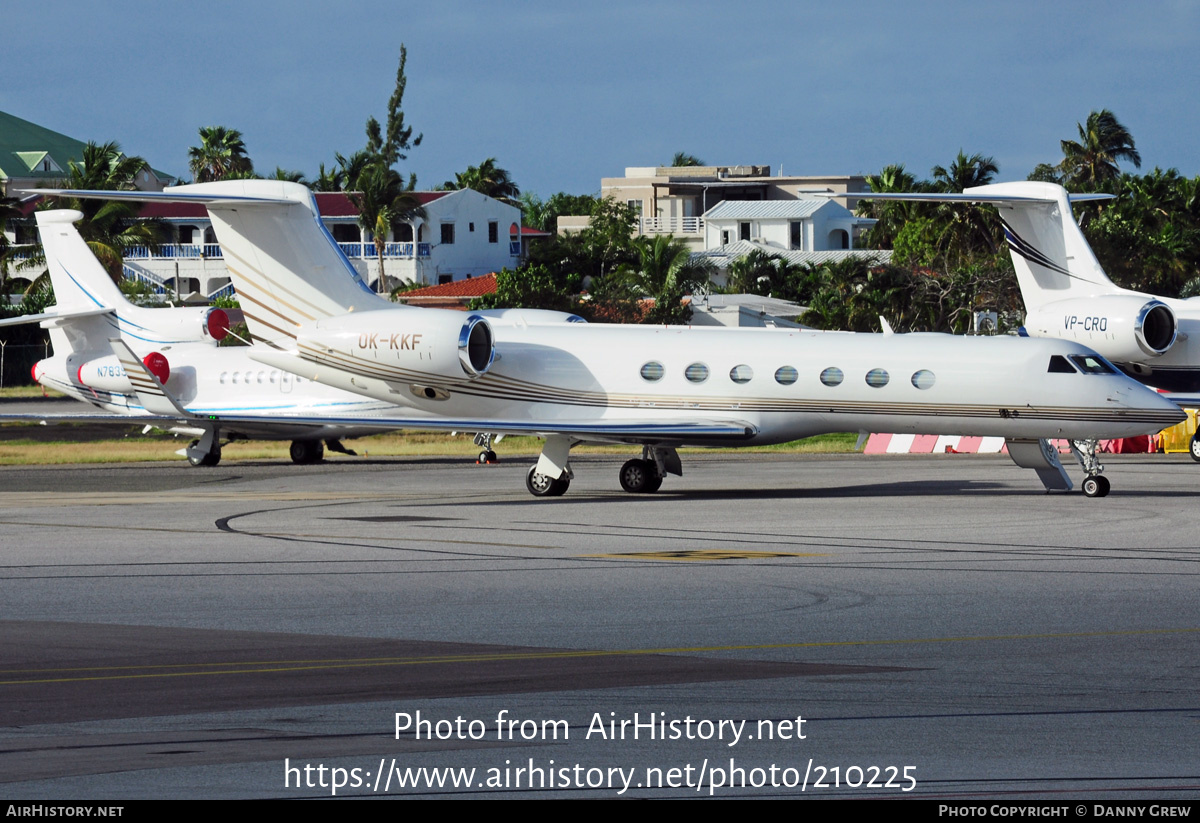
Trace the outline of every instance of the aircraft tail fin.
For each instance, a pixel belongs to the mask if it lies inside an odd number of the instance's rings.
[[[67,208],[34,212],[45,255],[48,270],[54,289],[56,305],[61,313],[78,313],[101,309],[124,310],[132,306],[97,259],[73,224],[84,217],[81,212]]]
[[[143,407],[152,414],[166,416],[176,416],[187,419],[193,416],[184,409],[159,379],[121,338],[113,338],[108,341]]]
[[[1027,310],[1033,312],[1046,303],[1072,297],[1084,297],[1120,291],[1103,270],[1075,219],[1071,209],[1071,201],[1091,198],[1071,196],[1057,184],[1030,181],[996,184],[968,189],[963,194],[970,196],[986,195],[989,203],[996,206],[1004,224],[1005,234]]]
[[[198,202],[207,208],[253,341],[288,347],[294,342],[296,327],[322,318],[396,305],[371,292],[322,224],[314,196],[305,186],[283,181],[261,180],[235,180],[177,186],[161,192],[57,191],[66,196],[148,202]]]

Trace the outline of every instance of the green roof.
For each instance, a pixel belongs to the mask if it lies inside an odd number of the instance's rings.
[[[52,180],[65,177],[71,160],[77,160],[82,157],[85,143],[4,112],[0,111],[0,180],[16,178],[32,178]],[[160,180],[171,180],[174,176],[152,168]],[[49,170],[43,166],[48,162]]]

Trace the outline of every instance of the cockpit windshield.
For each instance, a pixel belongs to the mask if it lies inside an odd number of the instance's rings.
[[[1069,359],[1074,364],[1085,374],[1113,374],[1117,373],[1115,368],[1105,360],[1097,355],[1070,355]]]

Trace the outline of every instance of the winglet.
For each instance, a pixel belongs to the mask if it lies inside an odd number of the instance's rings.
[[[152,414],[185,418],[195,417],[183,408],[159,380],[121,338],[111,338],[109,342],[138,398],[143,407]]]

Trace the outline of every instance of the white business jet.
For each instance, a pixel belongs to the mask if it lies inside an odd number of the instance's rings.
[[[492,319],[476,314],[398,306],[370,292],[321,225],[314,198],[305,187],[280,181],[246,180],[180,186],[160,193],[62,192],[70,196],[202,203],[207,207],[254,342],[251,358],[301,377],[405,407],[404,416],[378,419],[381,424],[454,430],[537,434],[546,444],[527,476],[527,489],[536,496],[561,496],[571,481],[570,449],[582,441],[639,444],[643,455],[622,465],[619,483],[629,492],[655,492],[667,474],[682,473],[677,447],[780,443],[820,433],[852,430],[1002,436],[1016,463],[1036,470],[1047,488],[1071,489],[1071,482],[1047,438],[1122,437],[1155,431],[1184,419],[1181,410],[1123,375],[1095,353],[1072,342],[936,334],[876,335],[794,330],[632,326]],[[1108,480],[1090,471],[1082,486],[1088,496],[1104,496]],[[237,414],[225,418],[230,424],[259,418]],[[413,412],[432,416],[414,422]]]
[[[1191,409],[1200,405],[1200,298],[1184,299],[1160,297],[1116,286],[1107,276],[1076,221],[1070,203],[1112,198],[1105,194],[1070,194],[1060,185],[1044,182],[1020,181],[970,188],[959,194],[872,194],[870,199],[940,202],[974,202],[994,205],[999,213],[1027,312],[1023,332],[1033,337],[1063,339],[1082,343],[1102,355],[1138,381],[1173,393],[1169,399]],[[1200,462],[1200,440],[1192,437],[1191,456]]]
[[[83,215],[70,209],[35,212],[57,303],[45,313],[2,320],[0,325],[40,322],[49,329],[55,355],[35,364],[32,376],[43,385],[106,411],[101,415],[5,415],[3,419],[35,419],[49,422],[98,421],[113,423],[147,422],[197,439],[185,452],[192,465],[215,465],[220,461],[222,439],[291,439],[291,458],[299,464],[320,461],[326,444],[333,450],[346,452],[339,438],[379,433],[379,427],[291,423],[280,415],[333,415],[344,418],[392,411],[395,406],[311,382],[250,359],[247,347],[217,348],[216,343],[228,334],[229,320],[224,310],[209,308],[140,308],[129,303],[82,240],[73,223]],[[145,395],[152,387],[138,374],[147,368],[156,375],[167,404]],[[221,417],[233,413],[262,415],[262,420],[223,426]]]

